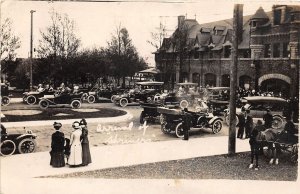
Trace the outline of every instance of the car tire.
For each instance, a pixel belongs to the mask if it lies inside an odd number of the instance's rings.
[[[274,116],[273,117],[272,128],[274,129],[278,129],[282,127],[283,125],[283,120],[280,116],[276,115]]]
[[[87,98],[88,103],[92,104],[93,103],[94,103],[96,99],[94,95],[89,95]]]
[[[222,123],[221,120],[217,120],[213,122],[212,125],[212,132],[215,134],[221,131],[222,127]]]
[[[32,95],[28,96],[26,101],[28,105],[32,105],[36,103],[36,97]]]
[[[9,105],[10,101],[10,98],[6,96],[2,96],[1,99],[1,105],[5,106]]]
[[[176,126],[175,131],[175,133],[178,138],[183,138],[184,136],[183,130],[182,123],[180,123]]]
[[[47,109],[49,106],[49,102],[46,100],[41,100],[39,103],[39,107],[42,109]]]
[[[81,102],[78,100],[73,100],[71,103],[71,107],[74,109],[79,109],[81,106]]]
[[[166,122],[165,117],[162,113],[160,116],[161,131],[165,134],[167,134],[171,133],[171,129],[169,128],[167,128],[167,120]]]
[[[1,142],[0,147],[0,155],[3,156],[7,156],[11,155],[15,152],[16,148],[16,146],[14,142],[10,140],[3,140],[5,141]]]
[[[36,143],[34,139],[28,138],[24,138],[26,139],[21,140],[19,144],[18,145],[18,152],[21,154],[29,153],[33,153],[35,151],[36,147]]]
[[[121,98],[119,102],[121,107],[126,107],[128,104],[128,100],[126,98],[122,98],[122,100]]]
[[[26,103],[27,101],[27,96],[23,96],[22,101],[23,99],[23,103]]]
[[[110,99],[113,104],[115,100],[114,100],[116,96],[114,95],[112,95]]]
[[[189,106],[189,102],[186,100],[181,100],[180,103],[180,107],[183,109],[188,107]]]

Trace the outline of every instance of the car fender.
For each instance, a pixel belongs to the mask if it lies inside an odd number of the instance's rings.
[[[273,117],[281,117],[279,118],[284,119],[284,117],[282,115],[278,114],[274,114]]]
[[[210,125],[217,120],[219,120],[223,121],[223,119],[217,116],[215,116],[209,120],[209,123]]]
[[[18,140],[20,140],[26,138],[30,138],[34,139],[38,136],[34,134],[23,134],[19,136],[15,139]]]

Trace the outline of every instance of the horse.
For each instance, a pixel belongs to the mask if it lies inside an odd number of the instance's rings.
[[[256,142],[259,144],[261,152],[263,152],[263,148],[266,147],[267,147],[270,152],[271,150],[271,158],[269,162],[269,164],[272,164],[274,161],[275,159],[275,164],[278,164],[278,153],[280,153],[280,145],[273,143],[278,139],[280,132],[279,134],[278,130],[271,128],[259,132],[256,138]]]

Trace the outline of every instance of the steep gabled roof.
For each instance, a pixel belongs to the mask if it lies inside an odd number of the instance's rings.
[[[256,12],[251,18],[252,19],[269,19],[269,18],[266,13],[262,7],[259,7],[259,8]]]

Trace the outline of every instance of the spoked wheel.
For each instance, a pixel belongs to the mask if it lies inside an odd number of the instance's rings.
[[[183,138],[184,134],[183,130],[182,123],[180,123],[176,126],[175,133],[178,138]]]
[[[10,102],[10,98],[6,96],[2,96],[1,99],[1,103],[3,106],[7,106]]]
[[[122,107],[126,107],[128,103],[128,100],[126,98],[122,98],[121,100],[120,98],[120,106]]]
[[[180,107],[183,109],[188,107],[189,106],[189,102],[186,100],[181,100],[180,103]]]
[[[30,138],[25,138],[27,139],[24,139],[20,142],[18,146],[18,150],[20,154],[29,153],[33,153],[35,151],[36,145],[35,141],[34,140]]]
[[[164,134],[169,134],[171,131],[171,129],[167,127],[167,120],[166,122],[165,117],[162,113],[160,116],[161,130]]]
[[[114,102],[116,96],[114,95],[112,95],[110,99],[112,103],[113,102]]]
[[[27,101],[27,96],[23,96],[23,98],[22,98],[24,103],[28,102]]]
[[[49,102],[46,100],[41,100],[39,103],[40,108],[43,109],[47,109],[49,106]]]
[[[32,95],[31,95],[27,97],[27,101],[26,101],[28,105],[32,105],[36,103],[36,97]]]
[[[212,132],[215,134],[221,131],[222,127],[222,123],[221,120],[217,120],[213,122],[212,125]]]
[[[77,109],[81,107],[81,102],[78,100],[73,100],[71,103],[71,107],[75,109]]]
[[[16,146],[14,142],[10,140],[4,140],[0,145],[0,154],[3,156],[7,156],[11,155],[15,152],[16,148]]]
[[[87,99],[88,103],[94,103],[95,101],[95,96],[93,95],[89,95]]]
[[[275,116],[273,117],[272,128],[277,129],[281,128],[283,124],[283,119],[282,118],[278,116]]]

